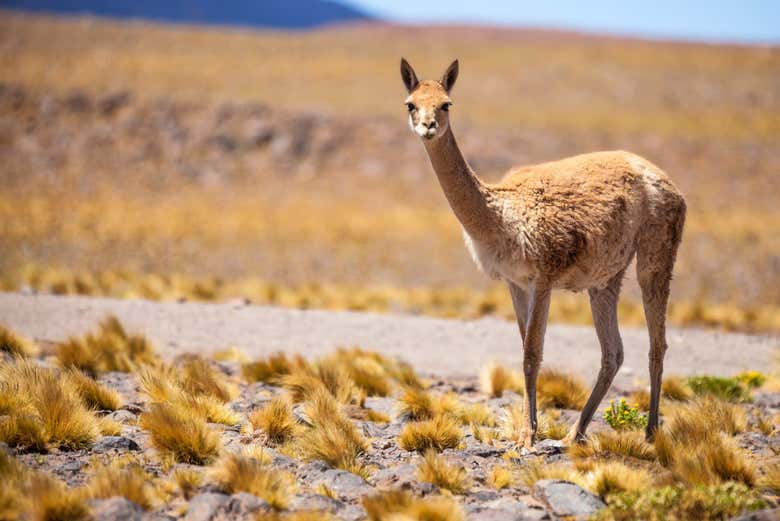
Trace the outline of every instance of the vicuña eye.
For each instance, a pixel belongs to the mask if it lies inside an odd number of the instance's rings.
[[[449,111],[449,109],[452,104],[451,102],[446,102],[441,106],[441,110],[445,111]]]
[[[407,109],[410,113],[415,111],[416,109],[415,105],[412,103],[407,103],[406,105]]]

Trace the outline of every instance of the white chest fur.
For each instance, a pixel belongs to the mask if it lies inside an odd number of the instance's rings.
[[[494,243],[486,243],[473,239],[464,229],[463,234],[465,244],[475,263],[480,270],[488,276],[495,279],[510,281],[525,288],[534,277],[535,271],[531,265],[520,255],[516,246],[506,245],[498,241]]]

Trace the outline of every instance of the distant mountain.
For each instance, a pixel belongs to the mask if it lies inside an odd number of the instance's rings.
[[[86,14],[118,18],[134,18],[170,22],[281,28],[308,28],[330,24],[371,20],[370,16],[357,9],[332,0],[105,0],[0,0],[0,8],[73,15]]]

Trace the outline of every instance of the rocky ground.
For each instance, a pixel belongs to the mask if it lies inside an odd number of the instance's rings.
[[[370,470],[368,479],[331,467],[323,461],[299,461],[268,446],[263,448],[273,468],[294,474],[297,484],[291,510],[327,510],[340,519],[357,520],[366,518],[360,499],[381,490],[404,489],[423,497],[441,493],[437,486],[421,480],[417,471],[422,456],[399,448],[398,437],[406,418],[397,416],[397,403],[393,397],[369,397],[365,403],[366,408],[390,416],[390,422],[356,421],[370,445],[365,460]],[[571,483],[545,479],[530,487],[518,480],[499,491],[489,483],[488,474],[495,466],[509,463],[520,468],[532,461],[542,461],[546,464],[568,460],[561,441],[541,440],[530,453],[509,441],[494,440],[488,444],[478,441],[467,428],[459,448],[442,451],[446,460],[467,470],[469,486],[467,492],[455,498],[463,505],[468,520],[532,520],[584,518],[605,505],[600,498]],[[122,425],[120,435],[101,437],[89,450],[63,451],[53,449],[49,454],[21,453],[16,456],[30,468],[49,472],[73,487],[85,484],[88,475],[84,471],[94,459],[109,460],[131,454],[154,476],[163,476],[172,471],[161,465],[147,433],[136,424],[139,416],[146,406],[133,373],[108,372],[98,378],[101,383],[119,392],[125,400],[122,408],[106,415]],[[180,497],[149,511],[123,498],[91,501],[97,520],[122,519],[178,519],[193,520],[251,519],[256,513],[271,510],[266,502],[248,493],[223,494],[206,479],[188,501]],[[430,378],[432,393],[455,392],[463,401],[485,403],[498,418],[506,406],[521,398],[508,390],[501,398],[489,398],[479,390],[476,378]],[[243,384],[239,397],[229,404],[234,411],[244,414],[261,407],[283,390],[264,383]],[[223,450],[238,452],[247,447],[265,442],[262,434],[243,425],[231,427],[211,423],[212,428],[220,430]],[[780,433],[776,430],[770,436],[753,431],[738,435],[739,445],[758,459],[773,457],[780,446]],[[780,393],[756,393],[749,410],[771,416],[780,412]],[[237,377],[241,369],[237,362],[218,362],[225,373]],[[560,417],[569,424],[575,420],[578,411],[563,410]],[[610,428],[598,416],[591,428],[592,432]],[[627,390],[612,389],[610,397],[625,395]],[[775,512],[749,519],[773,519]],[[174,468],[199,468],[178,463]],[[300,419],[300,405],[293,412]]]

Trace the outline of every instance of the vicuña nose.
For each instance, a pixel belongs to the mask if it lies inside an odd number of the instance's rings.
[[[438,125],[436,121],[434,120],[432,121],[423,123],[424,125],[425,126],[430,129],[434,129],[437,128]]]

